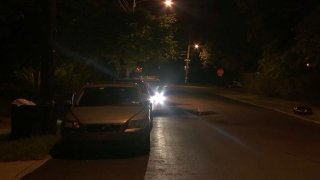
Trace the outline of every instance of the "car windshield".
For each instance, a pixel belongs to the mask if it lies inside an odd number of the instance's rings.
[[[161,82],[158,80],[147,80],[147,81],[149,87],[153,92],[152,93],[156,92],[160,92],[162,87],[161,86]]]
[[[156,80],[151,81],[150,79],[148,82],[151,87],[156,88],[156,87],[160,87],[160,82]]]
[[[85,88],[78,102],[78,106],[100,106],[119,105],[139,105],[140,103],[138,89],[133,87],[93,87],[95,88],[89,87],[91,88]]]
[[[144,94],[148,94],[148,91],[146,86],[144,82],[139,80],[125,79],[121,79],[119,80],[114,80],[117,82],[121,82],[132,83],[136,83],[140,88],[142,93]]]

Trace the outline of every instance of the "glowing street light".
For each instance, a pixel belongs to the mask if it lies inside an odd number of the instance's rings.
[[[165,0],[164,3],[166,7],[171,7],[173,4],[172,0]]]
[[[126,0],[121,0],[123,1],[119,1],[121,6],[122,6],[122,7],[126,12],[130,12],[131,11],[133,15],[135,12],[135,10],[137,5],[142,3],[144,2],[151,1],[149,0],[133,0],[132,3],[132,7],[130,8],[132,8],[130,11],[129,4]],[[173,6],[173,4],[174,4],[172,0],[166,0],[164,1],[163,2],[163,3],[165,6],[169,8]]]

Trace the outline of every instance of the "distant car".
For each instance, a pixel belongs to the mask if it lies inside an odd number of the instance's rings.
[[[300,115],[308,115],[312,114],[312,108],[309,107],[305,105],[299,105],[297,106],[296,106],[293,108],[293,112]]]
[[[163,85],[160,80],[161,79],[155,78],[146,78],[142,79],[148,84],[149,91],[153,94],[158,93],[156,92],[161,93],[163,90]]]
[[[130,143],[136,144],[143,152],[148,153],[150,150],[150,133],[152,125],[151,116],[151,110],[147,101],[143,98],[143,94],[139,86],[134,83],[130,83],[110,82],[112,83],[94,84],[88,84],[81,88],[77,94],[70,109],[66,114],[62,124],[62,139],[65,141],[80,141],[84,140],[101,141],[107,141],[111,140],[122,141],[130,141]]]
[[[154,76],[144,76],[146,77],[140,77],[145,83],[146,81],[147,86],[149,90],[150,95],[151,93],[151,97],[150,99],[153,106],[153,109],[162,106],[165,102],[166,99],[165,94],[165,87],[158,77]]]
[[[229,88],[241,88],[242,87],[242,83],[238,81],[232,81],[231,83],[226,86]]]

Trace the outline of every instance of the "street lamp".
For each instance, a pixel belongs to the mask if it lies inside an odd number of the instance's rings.
[[[137,4],[139,4],[146,1],[150,1],[148,0],[133,0],[132,5],[132,13],[134,14]],[[172,0],[167,0],[163,1],[163,3],[166,7],[170,8],[168,7],[172,7],[173,3],[174,4]]]
[[[165,0],[164,3],[166,7],[171,7],[173,4],[172,0]]]
[[[190,46],[190,40],[188,44],[187,54],[187,58],[184,60],[186,64],[185,67],[185,85],[188,81],[189,69],[189,64],[191,60],[190,59],[190,48],[191,44]],[[197,42],[195,45],[194,43],[194,48],[197,49],[199,49],[200,46]]]

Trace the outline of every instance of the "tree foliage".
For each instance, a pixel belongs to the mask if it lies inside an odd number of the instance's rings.
[[[268,1],[258,0],[237,0],[238,6],[245,17],[248,29],[247,34],[248,40],[260,53],[260,57],[258,57],[259,71],[261,71],[261,76],[265,77],[275,83],[270,83],[271,91],[280,92],[279,94],[290,94],[297,97],[303,97],[309,100],[320,102],[320,98],[315,91],[320,89],[320,86],[314,81],[320,78],[319,58],[320,38],[319,34],[320,30],[320,2],[316,0],[287,0],[281,1],[272,0]]]
[[[96,0],[94,1],[90,0],[78,2],[78,1],[69,0],[60,2],[62,7],[59,17],[61,19],[60,30],[58,34],[58,40],[65,46],[86,56],[94,57],[92,59],[98,59],[102,57],[110,63],[114,63],[118,67],[125,64],[127,67],[132,68],[139,62],[143,62],[160,63],[169,59],[175,54],[175,47],[176,45],[174,28],[175,18],[175,14],[170,14],[154,15],[144,8],[140,8],[134,14],[123,12],[121,7],[117,1],[113,1],[109,2]]]
[[[92,0],[56,0],[57,5],[56,12],[56,24],[54,32],[55,50],[55,54],[54,71],[56,87],[68,87],[68,83],[72,82],[74,86],[88,80],[101,79],[101,74],[109,76],[115,75],[110,71],[114,70],[112,63],[116,65],[123,64],[129,68],[133,68],[137,63],[142,62],[153,64],[157,64],[171,59],[175,54],[176,43],[175,38],[175,15],[166,13],[151,13],[154,9],[150,9],[146,6],[139,7],[135,14],[129,14],[123,11],[118,1]],[[1,81],[7,80],[9,77],[18,81],[23,80],[30,83],[35,87],[38,86],[38,82],[31,80],[36,78],[33,70],[38,70],[47,52],[47,48],[43,46],[48,40],[47,30],[48,20],[47,13],[49,8],[47,1],[35,0],[25,1],[13,0],[11,1],[1,1],[0,6],[0,24],[2,28],[0,29],[1,49],[1,71],[5,72],[5,76],[1,77]]]
[[[295,42],[293,46],[293,50],[301,55],[303,63],[310,63],[311,67],[317,68],[318,72],[320,72],[320,18],[320,6],[316,8],[301,21],[294,29],[296,33],[295,40]]]
[[[136,63],[147,63],[149,62],[159,64],[166,61],[171,59],[175,55],[176,47],[176,42],[174,38],[174,32],[172,28],[175,21],[174,14],[168,14],[157,17],[153,15],[144,13],[140,14],[136,13],[134,19],[129,25],[130,31],[128,34],[124,34],[120,36],[117,45],[118,49],[115,52],[114,60],[119,61],[120,59],[124,60],[124,63],[129,65],[136,65]]]
[[[197,24],[198,26],[202,26],[202,30],[198,32],[199,34],[206,33],[207,37],[204,41],[207,42],[207,46],[210,48],[211,54],[210,62],[215,66],[222,66],[225,70],[233,73],[234,78],[238,78],[237,77],[244,69],[251,70],[257,63],[252,63],[253,59],[251,55],[254,51],[250,46],[247,40],[246,33],[247,28],[245,22],[245,17],[240,11],[235,0],[219,0],[217,1],[206,1],[203,5],[202,9],[206,9],[210,10],[203,15],[203,20],[198,20],[203,24]]]
[[[319,12],[319,4],[317,1],[309,0],[306,1],[294,0],[277,1],[273,0],[269,1],[255,0],[237,0],[237,4],[246,18],[246,22],[248,26],[247,36],[250,43],[255,45],[260,51],[261,56],[259,62],[260,68],[264,73],[268,74],[274,78],[282,78],[295,77],[301,75],[304,63],[303,62],[305,58],[314,57],[318,54],[316,45],[319,41],[315,32],[318,26],[319,19],[316,12]],[[302,49],[311,49],[308,53]]]

